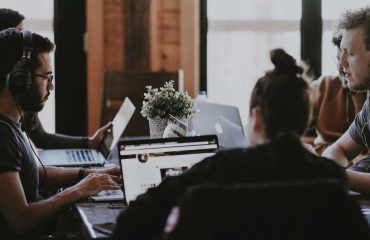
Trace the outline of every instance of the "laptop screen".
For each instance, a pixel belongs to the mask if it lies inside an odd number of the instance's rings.
[[[121,141],[119,144],[119,155],[124,185],[123,184],[125,199],[127,203],[135,199],[138,195],[143,193],[150,188],[155,187],[161,183],[166,177],[179,175],[190,168],[195,164],[207,157],[214,155],[218,148],[217,136],[213,135],[207,136],[189,137],[175,138],[153,139],[130,141]]]
[[[126,97],[119,110],[115,116],[112,122],[113,125],[112,128],[107,135],[104,140],[102,145],[101,146],[101,152],[107,160],[112,150],[119,140],[124,131],[128,124],[135,110],[135,107],[128,97]]]

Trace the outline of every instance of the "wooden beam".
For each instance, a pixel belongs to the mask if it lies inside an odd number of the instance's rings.
[[[199,0],[195,0],[191,1],[187,0],[180,0],[180,68],[184,70],[185,88],[192,97],[196,96],[199,90],[199,79],[200,63],[199,59],[200,39],[200,4]]]
[[[123,68],[127,71],[147,71],[151,69],[150,62],[150,28],[149,24],[150,6],[150,2],[147,0],[124,0],[124,20],[125,24],[124,35],[125,52],[124,50],[125,68]]]
[[[87,84],[88,92],[87,96],[88,108],[88,134],[92,134],[100,125],[101,99],[102,99],[104,75],[104,0],[86,0],[87,8]]]
[[[151,65],[150,67],[151,71],[159,71],[161,70],[160,57],[161,59],[160,52],[160,27],[159,20],[160,0],[150,0],[150,10],[149,23],[150,25],[149,29],[150,33],[150,59]]]

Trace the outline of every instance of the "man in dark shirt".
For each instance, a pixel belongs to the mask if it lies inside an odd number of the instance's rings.
[[[52,134],[45,131],[43,126],[38,117],[38,114],[35,112],[27,112],[23,114],[24,118],[24,121],[30,137],[34,144],[39,148],[46,149],[69,148],[98,148],[107,133],[108,129],[111,127],[111,123],[109,123],[104,126],[96,131],[93,135],[88,137],[76,136],[72,136],[60,134]],[[4,8],[0,8],[0,31],[10,28],[15,28],[19,30],[19,31],[23,30],[24,20],[24,16],[18,12],[11,9]]]
[[[345,185],[346,179],[343,171],[335,162],[317,156],[306,150],[302,145],[299,139],[306,129],[311,111],[309,85],[300,76],[303,72],[302,68],[296,65],[295,60],[281,49],[271,51],[271,59],[275,68],[257,81],[251,97],[250,114],[247,134],[249,138],[251,147],[244,149],[238,149],[220,152],[213,156],[202,161],[180,176],[166,178],[158,187],[150,189],[144,194],[139,196],[136,200],[132,201],[127,209],[121,213],[118,219],[114,234],[114,239],[159,239],[163,230],[166,219],[171,209],[188,187],[204,183],[218,183],[227,184],[280,181],[303,179],[335,178]]]
[[[370,47],[370,7],[363,8],[345,12],[342,16],[338,24],[342,34],[342,39],[340,44],[341,54],[339,61],[339,65],[343,70],[349,89],[353,91],[370,91]],[[322,155],[333,159],[339,164],[344,167],[348,167],[350,161],[357,157],[361,152],[370,150],[370,106],[368,98],[347,131],[333,144],[324,151]],[[366,164],[363,172],[359,172],[348,169],[347,174],[349,181],[350,188],[355,191],[370,194],[370,174],[364,172],[368,172],[370,165]],[[357,164],[361,165],[361,161]]]
[[[341,137],[348,128],[358,112],[360,111],[367,98],[367,94],[366,91],[358,92],[351,91],[348,87],[342,68],[337,65],[338,69],[338,76],[323,76],[311,83],[311,86],[316,93],[317,98],[315,102],[315,107],[312,127],[316,130],[316,137],[313,141],[312,144],[317,154],[321,155],[323,151],[340,137]],[[332,41],[336,48],[337,52],[335,59],[339,61],[341,52],[340,47],[342,36],[337,29],[332,37]]]
[[[0,239],[27,239],[40,238],[42,226],[55,217],[64,209],[76,201],[95,194],[104,189],[115,189],[119,188],[113,179],[118,180],[119,168],[103,169],[80,169],[67,169],[52,167],[37,167],[36,158],[28,138],[21,127],[22,114],[26,111],[38,112],[42,109],[50,93],[54,88],[52,81],[52,71],[49,53],[53,51],[54,45],[48,39],[27,31],[20,32],[14,29],[0,31],[0,174]],[[40,199],[38,192],[40,188],[44,190],[53,190],[66,186],[72,186],[61,192],[45,200]]]

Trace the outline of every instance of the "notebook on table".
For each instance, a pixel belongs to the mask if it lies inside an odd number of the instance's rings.
[[[115,117],[112,122],[113,125],[111,131],[107,135],[104,140],[99,150],[91,149],[55,149],[39,150],[39,156],[42,162],[46,166],[99,166],[103,165],[110,155],[114,146],[116,145],[124,131],[133,114],[135,110],[135,107],[129,98],[125,98],[125,99]]]
[[[216,134],[218,137],[219,144],[221,148],[242,148],[247,146],[239,111],[237,107],[233,106],[213,103],[202,101],[196,101],[195,104],[197,108],[198,131],[198,135],[203,135]]]
[[[119,158],[123,179],[123,191],[103,191],[96,196],[90,197],[95,201],[108,201],[119,200],[119,194],[122,200],[124,195],[125,202],[128,203],[150,188],[156,187],[161,183],[163,179],[169,176],[175,176],[180,174],[187,170],[192,166],[207,157],[214,155],[218,149],[218,142],[216,135],[185,137],[177,138],[148,139],[132,140],[123,140],[118,143]]]

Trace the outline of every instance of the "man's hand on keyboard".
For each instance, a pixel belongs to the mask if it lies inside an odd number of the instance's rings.
[[[110,168],[96,168],[86,169],[85,174],[85,176],[91,173],[106,174],[108,174],[116,183],[121,184],[122,184],[122,180],[120,177],[121,172],[120,167],[112,167]]]
[[[120,189],[120,186],[112,179],[110,175],[107,174],[91,173],[81,180],[81,181],[71,188],[76,188],[81,195],[81,197],[89,197],[87,196],[95,195],[99,192],[103,190],[116,190]]]

